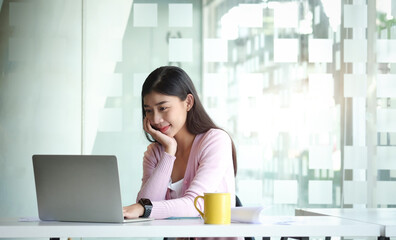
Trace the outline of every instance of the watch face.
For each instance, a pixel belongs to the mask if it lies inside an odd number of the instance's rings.
[[[149,199],[145,199],[143,197],[140,201],[145,205],[152,205],[151,201]]]
[[[141,204],[144,208],[144,212],[142,217],[146,218],[150,216],[152,208],[153,207],[151,201],[149,199],[145,199],[143,198],[139,200],[139,204]]]

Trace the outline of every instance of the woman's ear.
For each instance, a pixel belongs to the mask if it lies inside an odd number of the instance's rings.
[[[194,96],[192,94],[188,94],[186,98],[187,111],[190,111],[194,104]]]

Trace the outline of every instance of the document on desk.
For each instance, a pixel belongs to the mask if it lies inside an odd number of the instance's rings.
[[[263,222],[266,215],[265,214],[265,210],[269,208],[261,207],[233,207],[235,208],[231,208],[231,221],[234,222],[256,223],[261,223]]]

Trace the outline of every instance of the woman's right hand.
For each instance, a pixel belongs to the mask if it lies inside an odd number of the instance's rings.
[[[143,122],[143,123],[143,125],[144,131],[148,133],[157,141],[164,147],[165,151],[166,152],[171,155],[175,155],[176,154],[177,146],[176,138],[170,137],[160,131],[153,128],[148,118],[146,116]]]
[[[128,206],[124,207],[123,208],[123,215],[125,219],[133,219],[138,218],[144,214],[144,209],[142,205],[138,203]]]

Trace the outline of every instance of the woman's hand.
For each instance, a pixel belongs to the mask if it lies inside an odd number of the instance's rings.
[[[171,155],[175,155],[176,153],[177,147],[177,143],[175,138],[167,136],[167,135],[155,129],[151,126],[150,122],[147,117],[144,120],[143,125],[144,131],[146,131],[148,133],[157,141],[164,147],[165,151],[166,152]]]
[[[123,215],[125,219],[131,219],[138,218],[144,214],[144,209],[142,205],[138,203],[128,206],[124,207],[123,208]]]

